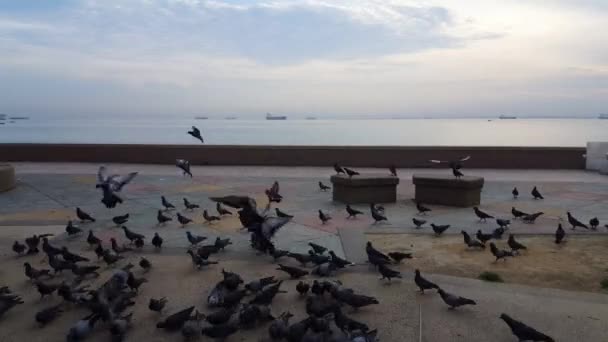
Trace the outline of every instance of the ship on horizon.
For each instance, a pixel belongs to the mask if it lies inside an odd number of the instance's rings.
[[[608,114],[599,114],[598,119],[608,119]]]
[[[269,113],[267,113],[266,116],[266,120],[286,120],[287,118],[287,116],[275,116]]]
[[[499,118],[500,119],[517,119],[517,117],[515,116],[504,115],[500,115]]]

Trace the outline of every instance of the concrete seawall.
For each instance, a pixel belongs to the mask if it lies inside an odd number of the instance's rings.
[[[583,156],[586,148],[558,147],[405,147],[381,146],[376,147],[354,146],[248,146],[226,145],[112,145],[90,144],[0,144],[0,161],[58,162],[133,163],[158,164],[174,163],[176,157],[190,160],[193,165],[266,165],[289,166],[327,166],[337,162],[344,165],[368,167],[385,167],[391,164],[403,168],[426,168],[434,166],[427,159],[456,159],[470,154],[472,158],[466,163],[467,168],[534,169],[584,169],[585,163]]]

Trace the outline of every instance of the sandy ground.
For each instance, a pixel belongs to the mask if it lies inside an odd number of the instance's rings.
[[[168,253],[144,255],[155,265],[152,270],[144,275],[137,265],[135,275],[146,277],[150,282],[141,286],[134,310],[134,325],[126,341],[181,341],[180,333],[169,333],[156,329],[155,325],[163,316],[147,310],[149,298],[166,296],[169,300],[164,314],[169,314],[194,304],[201,312],[211,312],[206,306],[206,298],[209,291],[221,277],[222,268],[240,273],[246,281],[270,275],[286,280],[281,288],[289,292],[277,295],[272,305],[272,313],[278,315],[286,309],[295,314],[294,321],[305,318],[304,301],[295,290],[296,281],[288,280],[285,274],[275,270],[276,266],[263,257],[244,258],[232,256],[230,250],[218,256],[222,263],[200,271],[193,268],[187,255],[181,249]],[[0,285],[8,285],[16,292],[22,295],[26,303],[17,307],[0,318],[0,342],[29,341],[64,341],[67,330],[74,322],[87,314],[86,310],[71,308],[49,326],[42,328],[35,323],[34,316],[37,311],[60,302],[60,298],[55,295],[41,300],[37,291],[24,276],[22,262],[29,261],[36,267],[48,267],[42,256],[16,258],[2,250],[0,274]],[[388,286],[378,280],[378,275],[365,269],[343,272],[338,277],[344,284],[353,288],[359,293],[378,294],[381,304],[361,309],[355,313],[345,309],[353,318],[367,323],[371,327],[379,329],[382,340],[388,341],[414,340],[418,331],[416,317],[417,311],[412,284],[405,283]],[[268,323],[252,330],[240,331],[231,337],[228,341],[263,341],[267,335]],[[109,333],[102,324],[87,341],[109,341]],[[101,277],[92,284],[99,284],[110,277],[112,270],[105,268],[105,264],[100,264],[104,270]],[[85,246],[80,252],[86,256],[95,257]],[[131,256],[130,262],[135,263],[140,259],[139,254]],[[70,273],[58,277],[57,281],[70,278]],[[128,261],[122,261],[120,267]]]
[[[436,237],[425,235],[401,234],[367,234],[366,236],[378,248],[384,251],[412,251],[415,257],[405,262],[413,268],[418,268],[426,272],[473,278],[477,278],[481,272],[488,271],[498,273],[505,282],[578,291],[606,292],[600,288],[600,281],[608,276],[608,238],[597,236],[590,237],[572,236],[562,245],[555,245],[552,236],[516,236],[516,240],[528,247],[528,251],[523,251],[520,256],[495,263],[488,246],[485,251],[466,249],[461,235]],[[496,243],[499,248],[508,249],[506,233],[504,238]]]

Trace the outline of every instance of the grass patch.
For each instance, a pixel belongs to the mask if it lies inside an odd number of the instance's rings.
[[[604,290],[608,290],[608,278],[604,278],[600,283],[602,289]]]
[[[496,273],[485,271],[487,272],[482,272],[478,277],[479,279],[490,282],[504,282],[504,281],[500,275]]]

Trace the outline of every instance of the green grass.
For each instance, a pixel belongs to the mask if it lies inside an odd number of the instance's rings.
[[[604,290],[608,290],[608,278],[604,278],[600,283],[602,289]]]
[[[490,282],[504,282],[504,281],[500,275],[496,273],[485,271],[487,272],[482,272],[478,277],[479,279]]]

